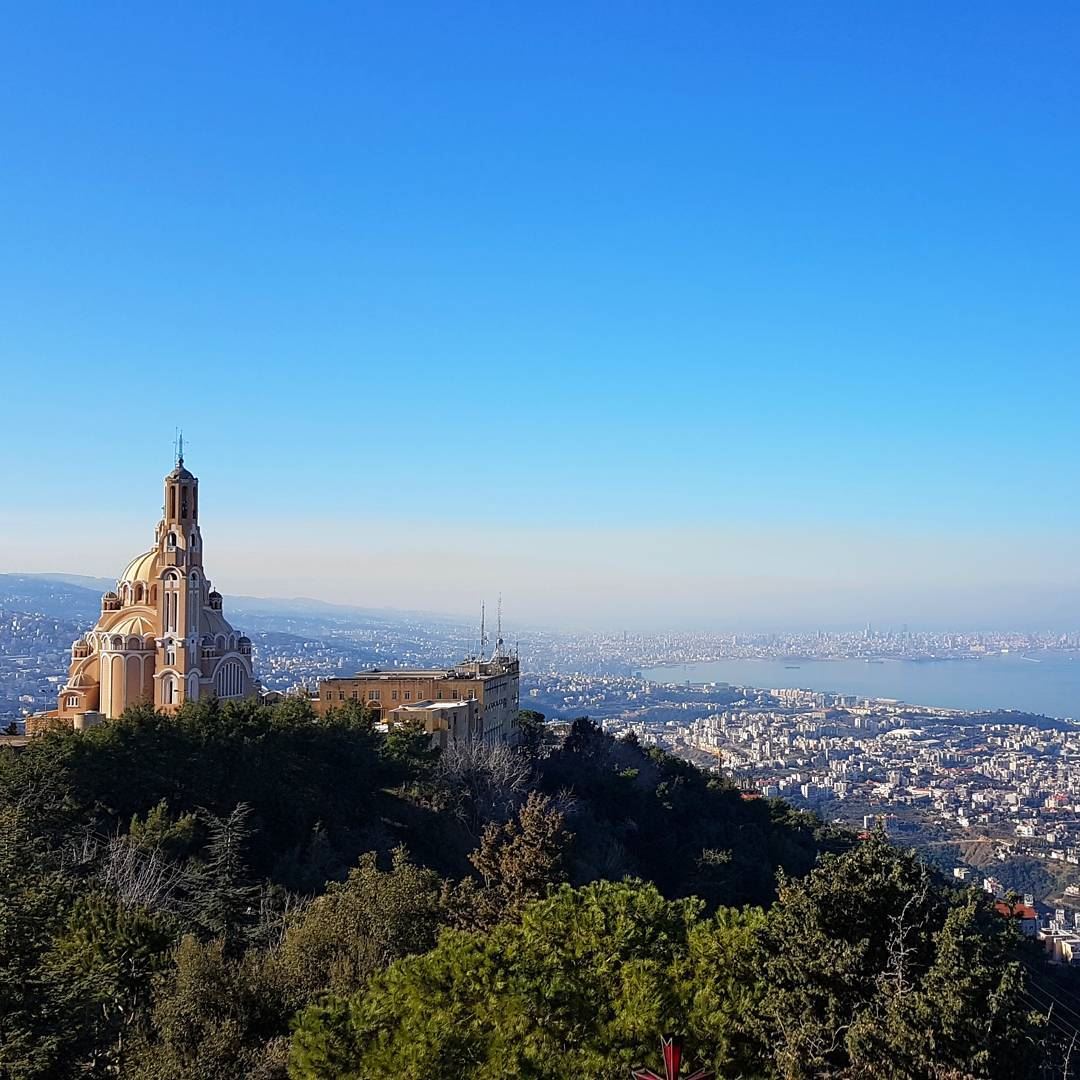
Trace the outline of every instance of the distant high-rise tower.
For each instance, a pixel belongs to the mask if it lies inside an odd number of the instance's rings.
[[[245,697],[255,692],[250,639],[237,633],[222,615],[222,595],[212,589],[204,571],[202,542],[198,521],[198,479],[185,468],[181,449],[174,469],[165,477],[163,516],[156,529],[154,546],[131,561],[118,580],[116,590],[103,594],[101,613],[94,628],[74,643],[67,681],[59,693],[57,711],[33,716],[27,719],[27,732],[32,734],[52,726],[82,727],[98,720],[118,717],[130,705],[147,702],[165,711],[174,711],[185,701],[212,696],[224,699]]]

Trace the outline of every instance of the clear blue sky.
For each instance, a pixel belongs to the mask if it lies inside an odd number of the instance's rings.
[[[799,618],[929,617],[958,573],[971,591],[1076,586],[1080,546],[1080,9],[1074,4],[935,3],[401,4],[8,4],[0,14],[0,358],[5,393],[0,453],[4,498],[0,568],[116,573],[150,530],[177,423],[203,482],[208,554],[222,587],[470,611],[474,594],[501,586],[525,618],[783,621],[787,596]],[[830,607],[827,598],[842,579],[868,610]],[[468,584],[432,597],[432,582],[472,574]],[[258,556],[241,552],[247,527],[260,529]],[[120,474],[130,491],[118,504],[109,477]]]

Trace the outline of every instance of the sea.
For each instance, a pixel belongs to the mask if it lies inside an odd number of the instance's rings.
[[[1080,719],[1080,654],[1040,651],[1025,655],[1009,653],[970,659],[930,660],[771,660],[737,659],[656,667],[642,671],[644,678],[661,683],[721,683],[767,689],[800,688],[866,697],[899,700],[909,704],[974,711],[1005,709],[1036,713],[1059,718]]]

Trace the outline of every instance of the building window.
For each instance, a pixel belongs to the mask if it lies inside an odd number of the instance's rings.
[[[350,695],[352,700],[358,700],[358,691],[355,689],[353,689]]]
[[[454,700],[458,700],[459,696],[459,692],[455,689],[452,694],[452,696]]]
[[[393,689],[392,694],[392,700],[397,702],[398,698],[398,691]]]
[[[438,699],[442,699],[443,697],[443,692],[440,690],[437,695]]]
[[[404,700],[409,701],[407,700],[411,700],[411,692],[409,691],[404,691]]]
[[[345,692],[343,691],[339,691],[338,695],[339,699],[339,701],[344,701],[345,699]]]
[[[162,696],[164,704],[171,705],[175,703],[176,695],[176,684],[174,679],[170,677],[164,680]]]
[[[219,667],[215,677],[215,689],[218,696],[222,698],[240,697],[245,692],[245,682],[244,669],[238,661],[230,660]]]
[[[368,700],[376,702],[380,700],[380,691],[376,689],[368,691]]]
[[[67,699],[67,707],[72,708],[77,707],[79,703],[78,697],[74,695],[69,695]]]
[[[329,702],[332,698],[332,692],[328,690],[324,692],[324,699]]]

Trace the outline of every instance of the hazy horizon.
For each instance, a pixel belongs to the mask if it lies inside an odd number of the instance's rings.
[[[1064,537],[1048,551],[1027,550],[1028,565],[1039,569],[1027,582],[1005,576],[1023,549],[1024,537],[1000,533],[973,552],[976,537],[908,533],[903,539],[904,562],[896,562],[896,530],[887,546],[879,532],[849,530],[841,540],[829,530],[779,526],[757,539],[752,556],[744,549],[737,526],[716,530],[504,529],[456,529],[452,537],[434,537],[418,522],[321,521],[313,530],[282,521],[272,528],[272,545],[249,544],[250,524],[228,514],[203,477],[201,509],[208,575],[225,594],[284,599],[302,598],[374,609],[426,612],[475,622],[482,601],[492,611],[501,592],[507,623],[579,630],[762,632],[860,628],[869,623],[882,628],[973,630],[1077,630],[1080,590]],[[0,571],[10,573],[71,573],[114,580],[130,559],[150,545],[156,509],[150,501],[141,524],[129,508],[124,517],[91,518],[76,545],[60,520],[35,546],[25,545]],[[787,570],[783,578],[770,571],[777,565]]]

